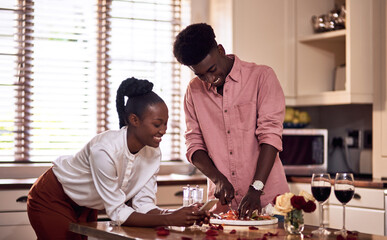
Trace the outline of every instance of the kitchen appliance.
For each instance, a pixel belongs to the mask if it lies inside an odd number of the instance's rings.
[[[287,175],[300,176],[310,176],[316,172],[326,172],[328,163],[328,129],[284,129],[282,138],[283,150],[278,154],[282,162]]]

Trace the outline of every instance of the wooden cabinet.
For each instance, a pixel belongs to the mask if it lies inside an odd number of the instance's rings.
[[[373,150],[372,167],[373,177],[378,179],[383,178],[387,178],[387,133],[387,75],[386,71],[387,67],[387,49],[386,45],[387,37],[387,19],[386,15],[387,11],[387,5],[384,0],[382,8],[382,18],[383,18],[380,30],[381,34],[381,38],[382,48],[380,60],[381,71],[380,72],[380,81],[375,81],[374,92],[373,117]]]
[[[345,210],[345,216],[346,222],[345,227],[349,230],[355,230],[364,233],[383,235],[385,235],[385,231],[384,227],[385,223],[384,196],[384,190],[379,189],[357,188],[355,190],[355,197],[351,201],[347,203]],[[340,202],[336,198],[333,189],[329,201],[329,227],[339,229],[343,227],[343,208]]]
[[[36,239],[35,233],[30,224],[28,219],[26,202],[25,201],[29,190],[1,190],[0,193],[0,240],[13,239],[21,239],[26,240],[31,239]]]

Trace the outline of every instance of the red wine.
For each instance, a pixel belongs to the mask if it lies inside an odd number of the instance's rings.
[[[325,202],[323,201],[327,200],[330,195],[331,191],[331,187],[322,187],[312,186],[312,193],[315,198],[318,202]]]
[[[337,199],[343,204],[345,204],[351,200],[354,194],[354,190],[336,190],[334,191]]]

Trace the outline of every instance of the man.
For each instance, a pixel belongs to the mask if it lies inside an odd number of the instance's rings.
[[[238,208],[240,218],[250,217],[254,209],[259,211],[278,195],[289,191],[283,167],[277,152],[282,150],[282,134],[285,109],[284,93],[274,72],[270,67],[242,61],[235,55],[226,55],[223,46],[217,44],[212,26],[202,23],[190,25],[177,35],[173,51],[177,60],[191,69],[197,77],[191,80],[187,88],[184,100],[184,107],[186,119],[186,133],[187,159],[209,178],[209,185],[208,198],[220,198],[215,212],[225,212],[229,210]]]

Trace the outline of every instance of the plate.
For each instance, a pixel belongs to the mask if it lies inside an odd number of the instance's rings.
[[[268,220],[232,220],[218,219],[212,218],[214,219],[210,219],[210,223],[213,224],[235,225],[240,226],[249,226],[268,225],[278,223],[278,218],[273,217],[275,218]]]

